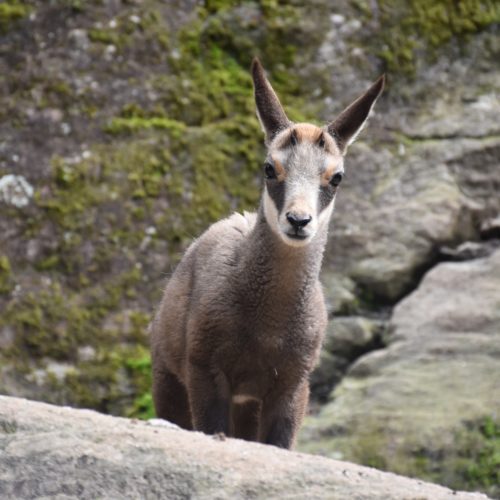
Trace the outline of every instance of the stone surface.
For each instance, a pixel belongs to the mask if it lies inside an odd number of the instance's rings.
[[[162,421],[142,422],[101,415],[92,411],[62,408],[15,398],[0,396],[0,497],[23,500],[37,498],[92,499],[96,498],[207,499],[286,498],[384,500],[425,499],[434,500],[485,499],[485,495],[452,491],[443,487],[344,462],[281,450],[273,447],[183,431]]]
[[[480,229],[481,233],[481,237],[484,239],[491,239],[493,238],[500,239],[500,216],[493,219],[488,219],[483,222]]]
[[[466,437],[470,429],[491,422],[499,428],[500,399],[500,249],[488,257],[469,261],[439,264],[426,275],[417,290],[397,305],[390,323],[390,345],[385,349],[373,352],[357,360],[332,395],[332,400],[321,411],[317,418],[311,418],[302,433],[301,449],[360,462],[375,464],[401,473],[427,475],[438,472],[456,485],[465,480],[466,468],[480,458],[468,455],[476,447]],[[486,439],[491,439],[491,446],[497,446],[498,430]],[[493,485],[494,494],[500,493]]]
[[[311,391],[313,398],[324,402],[335,385],[341,380],[350,364],[362,355],[366,353],[383,347],[384,341],[385,322],[381,320],[374,320],[359,316],[336,317],[330,322],[326,332],[318,366],[311,375]]]
[[[489,256],[494,250],[500,246],[500,241],[496,240],[490,240],[485,242],[464,242],[455,248],[444,246],[439,249],[442,260],[462,261]]]

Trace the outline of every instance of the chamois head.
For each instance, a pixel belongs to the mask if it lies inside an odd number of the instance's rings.
[[[293,246],[305,246],[312,240],[319,229],[325,229],[333,209],[336,192],[343,176],[343,159],[347,148],[354,140],[364,125],[373,106],[384,88],[384,76],[380,77],[367,91],[350,105],[333,121],[321,128],[307,123],[293,123],[288,119],[257,58],[252,62],[252,70],[257,114],[265,134],[268,151],[264,167],[265,182],[263,196],[264,215],[269,226],[286,244]]]

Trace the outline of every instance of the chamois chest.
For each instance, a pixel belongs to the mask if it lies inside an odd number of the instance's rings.
[[[318,354],[324,327],[322,310],[317,315],[303,311],[293,313],[292,309],[280,315],[275,315],[272,306],[267,309],[258,307],[251,312],[247,310],[241,317],[245,320],[238,322],[235,329],[221,332],[220,343],[214,351],[214,361],[220,368],[227,378],[233,393],[250,395],[257,398],[263,398],[270,390],[283,384],[290,386],[298,384],[305,378],[315,364]]]

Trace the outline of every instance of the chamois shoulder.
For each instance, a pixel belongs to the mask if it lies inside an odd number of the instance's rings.
[[[239,240],[242,236],[246,236],[254,227],[256,223],[257,215],[256,213],[245,212],[242,214],[235,212],[230,216],[215,223],[206,231],[206,234],[210,234],[214,236],[219,236],[223,235],[228,238]]]
[[[238,213],[234,213],[228,217],[212,224],[191,246],[190,250],[196,254],[196,260],[207,264],[217,262],[233,261],[243,243],[256,224],[257,214],[245,212],[242,214]]]
[[[213,245],[217,246],[221,245],[227,248],[236,246],[251,232],[255,225],[257,217],[255,213],[244,212],[244,214],[234,213],[228,217],[212,224],[200,237],[197,241],[198,245]]]

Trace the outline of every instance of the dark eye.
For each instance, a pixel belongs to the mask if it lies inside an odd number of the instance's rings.
[[[277,178],[276,173],[274,166],[270,163],[266,162],[264,166],[264,168],[266,179],[275,179]]]
[[[341,182],[343,178],[343,173],[339,172],[335,174],[334,174],[330,181],[330,184],[335,187],[337,187]]]

